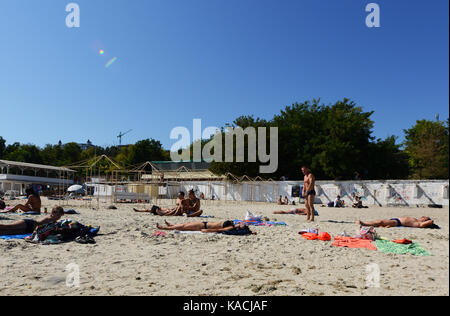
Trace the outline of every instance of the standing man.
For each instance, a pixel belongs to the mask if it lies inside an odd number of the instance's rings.
[[[314,203],[316,194],[315,187],[315,177],[311,172],[309,168],[303,165],[302,170],[302,171],[304,175],[304,179],[303,196],[305,199],[305,205],[307,212],[307,221],[314,221],[315,212],[314,207]]]

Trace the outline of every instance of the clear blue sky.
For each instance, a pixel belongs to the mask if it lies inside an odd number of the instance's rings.
[[[449,111],[449,0],[383,0],[375,1],[347,0],[42,0],[1,0],[0,6],[0,133],[8,142],[32,143],[42,146],[48,143],[91,140],[95,144],[103,146],[116,144],[119,131],[134,130],[122,140],[126,144],[147,138],[156,138],[168,149],[175,141],[170,141],[169,134],[175,126],[185,126],[192,129],[192,118],[202,118],[204,126],[222,126],[241,115],[252,115],[269,119],[282,108],[295,102],[320,97],[327,104],[348,96],[368,111],[374,110],[375,136],[382,138],[392,134],[400,135],[418,119],[434,119],[436,112],[446,119]],[[365,5],[374,1],[381,6],[381,29],[370,29],[365,26]],[[69,29],[65,24],[65,6],[72,1],[78,3],[81,10],[81,27]],[[106,62],[115,56],[119,59],[106,69]],[[104,56],[97,52],[104,48]]]

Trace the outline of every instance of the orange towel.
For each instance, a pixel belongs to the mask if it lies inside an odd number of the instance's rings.
[[[363,248],[371,250],[377,250],[377,247],[370,240],[366,240],[358,238],[348,237],[339,236],[335,236],[335,242],[331,245],[337,247],[359,248]]]
[[[302,237],[309,240],[314,240],[318,239],[318,234],[312,233],[306,233],[302,234]]]

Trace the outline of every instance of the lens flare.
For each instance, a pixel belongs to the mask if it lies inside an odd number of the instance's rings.
[[[102,55],[104,54],[104,50],[103,49],[99,51],[99,54]]]
[[[114,57],[108,61],[105,66],[107,68],[109,68],[112,64],[116,62],[118,58],[116,57]]]

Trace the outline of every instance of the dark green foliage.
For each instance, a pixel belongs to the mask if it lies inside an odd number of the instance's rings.
[[[278,127],[279,135],[279,167],[277,172],[273,174],[259,174],[259,163],[212,163],[210,170],[220,174],[232,173],[238,176],[242,175],[268,177],[278,179],[283,176],[289,179],[302,179],[301,166],[306,165],[312,169],[318,179],[353,179],[357,173],[361,179],[399,179],[408,177],[409,171],[406,153],[401,150],[394,137],[389,137],[385,140],[374,140],[372,133],[374,123],[371,119],[372,112],[365,112],[353,102],[347,98],[332,105],[321,104],[319,99],[296,104],[287,107],[274,117],[271,121],[267,121],[251,117],[239,117],[232,126],[248,127],[271,126]]]
[[[449,175],[449,121],[444,122],[440,121],[419,120],[412,128],[405,130],[405,151],[409,157],[409,163],[411,170],[411,177],[421,179],[448,179]]]

